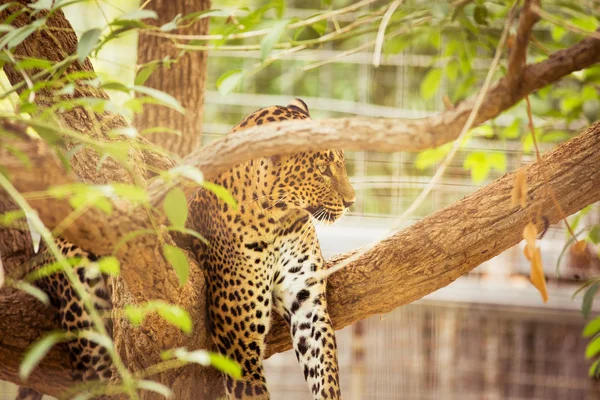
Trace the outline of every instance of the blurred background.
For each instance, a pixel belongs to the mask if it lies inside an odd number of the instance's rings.
[[[600,385],[587,374],[590,363],[583,357],[587,341],[581,334],[586,321],[580,313],[581,298],[571,298],[580,284],[576,281],[593,275],[592,265],[575,265],[567,254],[561,258],[567,237],[563,225],[551,226],[540,243],[548,282],[549,302],[545,305],[529,280],[529,265],[522,253],[523,245],[514,247],[442,289],[414,303],[358,323],[337,332],[343,394],[345,399],[512,399],[600,399]],[[296,96],[308,103],[313,119],[348,116],[419,118],[445,110],[444,94],[454,103],[472,93],[486,74],[493,54],[489,48],[473,48],[468,80],[459,81],[442,75],[433,90],[422,86],[433,68],[447,68],[440,56],[455,44],[436,32],[413,39],[408,47],[401,37],[386,43],[380,67],[372,67],[372,50],[356,51],[342,58],[336,58],[374,38],[375,32],[340,43],[328,44],[285,57],[244,80],[238,90],[222,95],[215,84],[220,76],[234,68],[251,70],[261,57],[258,51],[215,51],[210,53],[202,137],[204,145],[218,139],[242,118],[259,107],[287,103]],[[354,249],[384,236],[430,180],[447,149],[436,149],[419,154],[403,153],[346,152],[347,165],[358,199],[346,216],[334,226],[317,226],[323,252],[327,257]],[[526,128],[525,106],[520,106],[472,132],[438,185],[412,216],[401,223],[404,227],[466,196],[503,175],[534,159],[530,143],[520,135]],[[562,96],[560,90],[577,90],[577,83],[566,78],[561,87],[553,86],[531,99],[539,124],[555,124],[540,136],[542,152],[589,123],[583,109],[565,124],[564,118],[557,121],[541,117],[553,107],[551,99]],[[102,79],[132,83],[136,73],[136,36],[129,35],[105,47],[92,62]],[[267,362],[267,374],[273,399],[300,400],[311,398],[292,352],[273,355]],[[69,7],[66,14],[79,34],[140,5],[135,0],[89,1]],[[285,1],[285,16],[305,18],[321,10],[320,0]],[[600,223],[600,210],[594,205],[575,221],[580,227]],[[213,1],[212,8],[254,5],[258,2]],[[550,26],[540,22],[535,35],[548,38],[555,34]],[[14,386],[0,382],[0,398],[12,398]],[[486,33],[499,35],[503,25],[491,25]],[[111,93],[115,102],[127,101],[125,94]],[[353,14],[340,16],[340,25],[352,20]],[[335,1],[336,8],[351,2]],[[423,2],[406,1],[404,7]]]

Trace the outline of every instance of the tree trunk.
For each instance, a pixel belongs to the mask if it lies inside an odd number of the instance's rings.
[[[130,371],[140,370],[161,361],[159,352],[176,347],[186,347],[191,350],[210,347],[204,304],[204,277],[192,258],[190,262],[190,281],[180,289],[172,269],[162,257],[158,236],[152,235],[140,241],[136,239],[129,243],[135,248],[144,247],[148,257],[138,258],[136,262],[129,260],[121,265],[141,265],[145,272],[129,279],[127,272],[114,281],[113,304],[116,311],[128,304],[138,304],[154,299],[162,299],[186,309],[194,322],[195,334],[188,336],[154,315],[140,327],[134,327],[122,317],[114,320],[114,339],[116,347]],[[63,182],[76,176],[79,181],[101,184],[115,182],[145,184],[148,176],[145,165],[161,170],[174,165],[170,159],[148,150],[139,150],[137,143],[146,144],[145,138],[131,141],[129,169],[108,157],[99,167],[99,155],[93,150],[86,148],[75,153],[71,158],[72,174],[61,173]],[[28,312],[18,307],[22,294],[2,289],[1,308],[8,313],[2,325],[7,328],[22,320],[32,327],[32,331],[18,333],[12,337],[1,336],[0,340],[6,348],[1,354],[14,361],[3,364],[0,377],[21,384],[16,376],[21,356],[20,346],[32,342],[33,337],[52,326],[54,313],[36,303]],[[13,50],[16,57],[34,57],[59,62],[76,52],[78,40],[62,11],[58,10],[47,20],[46,25],[54,29],[36,31]],[[212,393],[221,386],[215,370],[193,365],[182,369],[169,371],[151,378],[172,388],[177,398],[214,398]],[[59,114],[61,127],[86,134],[103,141],[116,141],[108,135],[112,129],[128,126],[122,116],[108,112],[98,114],[81,106]],[[50,368],[42,368],[33,373],[27,385],[45,393],[58,394],[73,382],[69,379],[59,380],[67,365],[64,352],[49,356]],[[12,260],[21,252],[27,251],[27,237],[21,232],[13,236],[4,228],[0,233],[3,237],[0,250],[8,250]],[[59,99],[87,97],[107,98],[107,94],[101,89],[79,84],[72,96],[66,95]],[[19,14],[11,23],[16,27],[27,25],[37,18],[48,16],[43,10],[33,16],[27,12]],[[18,12],[29,1],[19,0],[0,12],[2,20]],[[4,69],[12,85],[19,83],[24,77],[10,65],[5,63]],[[66,73],[77,71],[93,71],[91,63],[86,59],[83,63],[75,62],[67,68]],[[42,91],[35,96],[36,105],[42,109],[49,106],[53,97]],[[142,398],[162,398],[155,393],[145,391]],[[118,257],[123,261],[132,248],[127,247]],[[43,182],[47,170],[37,177]],[[167,234],[161,239],[173,244]],[[12,3],[7,0],[2,0],[0,4]],[[65,148],[70,149],[75,145],[67,144]],[[46,148],[46,155],[53,152]],[[135,271],[135,267],[124,270]]]
[[[201,139],[207,56],[206,52],[183,52],[173,46],[171,41],[157,36],[142,33],[139,38],[138,51],[138,65],[142,65],[151,61],[162,60],[167,56],[171,59],[179,59],[176,63],[169,66],[160,64],[144,85],[166,92],[176,98],[186,110],[187,114],[183,115],[173,109],[150,104],[145,105],[143,113],[136,115],[133,124],[140,132],[149,128],[164,127],[180,131],[181,136],[166,132],[153,133],[147,136],[152,142],[170,151],[182,156],[189,154],[199,143]],[[149,8],[158,12],[158,26],[168,23],[178,14],[184,15],[193,12],[206,10],[210,9],[210,0],[156,0],[149,3]],[[189,34],[204,35],[208,33],[208,18],[204,18],[189,27],[178,30],[179,34]]]

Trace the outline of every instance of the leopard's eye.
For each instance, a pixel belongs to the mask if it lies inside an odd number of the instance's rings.
[[[317,167],[320,173],[324,175],[330,177],[332,176],[332,172],[329,164],[324,164],[317,166]]]

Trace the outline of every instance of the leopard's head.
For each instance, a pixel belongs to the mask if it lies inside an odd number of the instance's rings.
[[[323,150],[325,151],[306,152],[294,154],[281,158],[279,168],[283,182],[281,189],[285,189],[287,196],[286,203],[292,207],[305,209],[318,220],[328,223],[332,223],[341,217],[347,209],[353,205],[356,199],[355,192],[349,181],[345,165],[344,154],[342,150]]]
[[[288,155],[271,157],[267,160],[271,202],[272,206],[287,210],[292,209],[302,209],[307,211],[319,220],[328,223],[335,222],[355,201],[355,192],[349,181],[345,165],[344,154],[342,150],[325,150],[296,153]],[[286,107],[280,106],[269,107],[256,111],[235,127],[234,131],[248,127],[279,121],[298,119],[310,119],[309,110],[305,103],[301,99],[296,99]]]

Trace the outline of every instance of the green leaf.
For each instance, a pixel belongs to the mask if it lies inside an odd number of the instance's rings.
[[[471,33],[474,35],[478,35],[479,34],[479,30],[476,25],[473,24],[470,20],[464,13],[464,12],[463,8],[458,7],[460,8],[456,8],[452,18],[457,20],[463,28],[465,28]]]
[[[137,86],[137,85],[133,87],[133,90],[151,97],[160,103],[165,105],[181,113],[181,114],[185,114],[185,110],[177,100],[172,96],[166,93],[156,89],[143,86]]]
[[[197,350],[189,352],[184,348],[179,348],[172,351],[172,356],[178,359],[186,362],[195,363],[204,366],[210,366],[211,361],[209,352],[204,350]]]
[[[103,83],[101,87],[106,90],[113,90],[118,91],[129,94],[131,91],[131,89],[125,85],[119,82],[116,82],[112,81],[114,82],[109,82]]]
[[[447,155],[451,148],[451,144],[446,144],[436,148],[424,150],[417,155],[415,161],[415,168],[422,170],[429,167],[434,165],[441,160]]]
[[[244,77],[246,73],[244,70],[237,69],[235,70],[231,70],[223,74],[217,79],[216,84],[217,88],[221,95],[225,95],[237,88]]]
[[[591,310],[591,309],[595,295],[598,289],[598,283],[595,283],[589,287],[586,291],[583,297],[582,304],[581,308],[583,316],[587,319]]]
[[[567,30],[561,26],[557,25],[553,25],[551,28],[551,34],[552,40],[556,42],[560,42],[567,32]]]
[[[100,28],[94,28],[83,33],[81,37],[77,46],[77,54],[79,62],[83,62],[88,56],[95,47],[99,39],[102,32]]]
[[[62,95],[67,95],[71,96],[74,94],[75,90],[75,86],[73,83],[69,83],[65,85],[62,88],[56,92],[57,94]]]
[[[124,136],[130,138],[134,138],[138,136],[138,131],[134,127],[128,126],[126,127],[125,127],[114,129],[109,132],[108,133],[109,136],[113,137]]]
[[[214,10],[209,10],[190,13],[182,17],[182,22],[190,22],[211,17],[216,18],[243,17],[248,16],[248,11],[241,9],[233,9],[235,10],[227,9],[212,9]]]
[[[453,83],[454,82],[455,82],[458,75],[459,62],[455,59],[452,59],[447,63],[446,68],[446,75],[449,81]]]
[[[430,11],[432,16],[439,19],[443,19],[444,18],[449,14],[450,10],[449,4],[445,3],[436,2],[432,2],[432,4],[428,5],[429,11]]]
[[[463,163],[463,168],[471,170],[471,175],[473,183],[481,183],[488,177],[491,167],[488,161],[488,158],[486,154],[482,152],[473,152],[468,154]]]
[[[164,24],[160,27],[160,30],[164,32],[171,31],[177,28],[178,27],[178,23],[182,16],[182,15],[183,14],[179,13],[169,22]]]
[[[15,281],[13,284],[14,287],[25,292],[30,295],[34,297],[40,301],[44,304],[49,304],[49,299],[47,294],[43,291],[37,287],[29,283],[22,281]]]
[[[24,211],[20,210],[11,210],[13,211],[8,211],[0,214],[0,225],[5,226],[9,226],[13,224],[13,222],[17,221],[17,220],[25,218],[25,214]]]
[[[210,364],[215,368],[231,376],[236,379],[240,379],[242,371],[240,365],[226,357],[222,355],[215,353],[210,352]]]
[[[42,19],[37,20],[30,24],[13,30],[7,33],[0,41],[0,48],[8,47],[10,49],[14,48],[26,39],[42,25],[46,21]]]
[[[11,31],[15,29],[12,25],[2,24],[0,24],[0,32],[7,32]]]
[[[594,15],[589,15],[587,16],[582,16],[578,18],[571,19],[571,22],[575,25],[581,28],[586,31],[591,32],[595,31],[596,30],[598,26],[598,22],[595,17]]]
[[[156,133],[165,134],[163,133],[173,134],[180,137],[182,136],[182,134],[181,130],[179,130],[167,127],[161,126],[155,126],[157,127],[153,127],[145,129],[141,132],[142,135],[146,135],[154,133]]]
[[[25,69],[44,69],[51,68],[54,64],[54,62],[42,59],[34,58],[27,58],[20,61],[17,61],[16,66],[18,70]]]
[[[221,200],[223,201],[235,210],[237,210],[237,203],[235,199],[228,190],[221,186],[213,183],[205,181],[201,184],[204,188],[210,191],[214,194]]]
[[[486,7],[483,5],[477,5],[474,10],[474,19],[477,24],[480,25],[488,26],[489,24],[487,20],[488,15],[488,11]]]
[[[113,256],[106,256],[99,259],[97,263],[100,270],[103,274],[114,276],[118,276],[120,272],[120,264],[117,258]]]
[[[26,381],[35,367],[37,366],[55,344],[66,340],[66,334],[62,332],[52,332],[34,343],[26,352],[20,365],[19,370],[19,376],[21,380]]]
[[[598,244],[600,241],[600,225],[594,225],[591,229],[588,236],[591,242],[595,244]]]
[[[327,20],[321,20],[316,22],[309,26],[320,36],[323,36],[327,30],[328,22]]]
[[[169,191],[165,197],[163,205],[166,215],[173,226],[180,228],[184,228],[188,215],[188,206],[186,197],[183,191],[178,188],[174,188]]]
[[[53,0],[38,0],[38,1],[34,3],[28,4],[28,7],[38,10],[46,10],[51,8],[52,6]]]
[[[600,337],[597,337],[594,339],[587,345],[585,353],[586,358],[591,358],[597,355],[600,350]]]
[[[149,303],[149,308],[156,310],[159,316],[160,316],[172,325],[173,325],[182,330],[185,334],[191,334],[193,326],[192,321],[189,315],[185,310],[180,307],[159,301]]]
[[[421,83],[420,90],[421,96],[425,99],[429,99],[433,97],[437,91],[441,80],[442,74],[442,70],[436,68],[430,70],[427,74],[424,79]]]
[[[268,34],[264,36],[260,43],[261,59],[264,63],[265,60],[271,52],[276,43],[279,41],[285,29],[289,22],[287,19],[276,22]]]
[[[107,192],[102,192],[109,197],[114,194],[121,198],[128,200],[130,202],[138,204],[143,203],[147,203],[149,200],[148,194],[146,190],[140,187],[130,184],[115,183],[111,183],[110,185],[103,186],[99,186],[99,188],[107,188]]]
[[[541,142],[550,143],[559,143],[564,141],[570,138],[569,134],[563,131],[550,131],[548,132],[544,132],[543,136],[540,139]]]
[[[502,136],[506,139],[514,139],[518,138],[521,134],[520,130],[519,132],[519,127],[521,123],[521,119],[516,118],[515,119],[512,123],[502,130]]]
[[[177,275],[179,280],[180,286],[183,286],[187,282],[189,274],[189,266],[187,258],[184,252],[180,248],[165,244],[163,247],[163,253],[168,262],[172,265]]]
[[[501,172],[505,172],[506,170],[506,153],[502,152],[493,152],[495,153],[490,153],[487,155],[487,159],[489,164],[491,168]]]
[[[178,348],[163,354],[166,359],[173,357],[186,362],[198,364],[204,366],[212,366],[221,371],[237,379],[241,378],[241,367],[235,362],[219,354],[202,350],[188,351],[184,348]]]
[[[150,63],[149,63],[142,67],[138,73],[135,78],[134,84],[137,85],[143,85],[152,74],[158,67],[160,63],[154,62]]]
[[[30,273],[25,276],[24,280],[27,282],[34,282],[39,279],[52,275],[58,272],[63,270],[63,266],[61,262],[55,261],[56,262],[49,263],[35,269]],[[81,263],[82,259],[79,257],[66,258],[67,264],[72,267]]]
[[[410,40],[407,40],[406,36],[402,35],[404,36],[390,38],[384,41],[384,45],[383,50],[385,54],[397,54],[401,52],[407,48],[414,43]]]
[[[157,19],[158,17],[156,11],[152,10],[143,9],[140,9],[129,12],[118,17],[119,20],[138,21],[144,19]]]
[[[586,337],[591,337],[595,335],[600,332],[600,317],[596,317],[596,318],[588,322],[585,327],[583,332],[583,336]]]
[[[170,398],[174,396],[174,394],[171,389],[164,385],[154,381],[146,380],[139,380],[135,382],[137,386],[140,389],[151,391],[160,394],[166,398]]]
[[[600,359],[598,359],[591,365],[588,371],[588,376],[591,377],[597,377],[600,372],[599,369],[600,363]]]
[[[189,314],[183,309],[181,307],[157,300],[158,301],[152,301],[140,306],[126,306],[124,310],[126,316],[131,321],[133,325],[138,326],[141,324],[148,313],[154,311],[162,318],[174,326],[182,330],[184,333],[189,334],[192,332],[193,324]]]
[[[131,305],[126,305],[124,309],[125,315],[128,319],[134,326],[138,326],[142,323],[146,313],[146,310],[143,308]]]
[[[580,97],[576,96],[568,96],[570,97],[565,97],[561,100],[560,105],[560,109],[562,113],[567,114],[568,114],[574,110],[582,105],[582,100]]]
[[[88,340],[98,344],[103,347],[110,350],[114,350],[114,344],[112,340],[109,336],[104,335],[92,330],[83,330],[78,332],[78,336],[84,338],[88,339]]]

